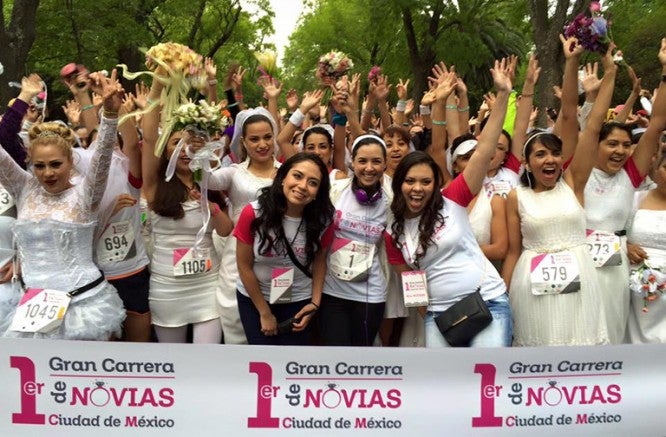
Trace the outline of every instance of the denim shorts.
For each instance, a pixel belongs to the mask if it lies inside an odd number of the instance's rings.
[[[513,327],[511,309],[509,302],[508,295],[505,293],[495,298],[485,301],[493,317],[492,322],[472,340],[470,347],[509,347],[512,343],[512,333]],[[432,348],[443,347],[450,347],[437,327],[435,320],[442,312],[434,312],[428,311],[425,317],[425,345]]]

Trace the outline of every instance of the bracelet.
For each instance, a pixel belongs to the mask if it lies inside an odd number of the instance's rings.
[[[398,112],[403,112],[405,111],[407,102],[403,100],[399,100],[397,103],[396,108]]]
[[[446,105],[445,108],[448,109],[452,109],[456,110],[458,109],[457,105]]]
[[[216,80],[218,79],[208,80],[208,85],[213,86],[213,85],[217,85],[218,81]]]
[[[227,108],[230,108],[238,105],[238,102],[234,102],[234,103],[227,105]]]
[[[290,116],[289,121],[291,123],[297,127],[301,126],[305,118],[305,116],[300,109],[298,109]]]
[[[332,117],[332,121],[334,125],[341,126],[346,126],[347,122],[347,118],[346,115],[337,113]]]
[[[403,122],[402,125],[403,126],[408,127],[411,125],[407,122]]]
[[[211,211],[211,217],[215,217],[216,216],[221,212],[221,208],[220,207],[217,203],[213,203],[214,206],[212,210]]]
[[[535,96],[534,95],[534,93],[530,93],[532,94],[521,94],[521,97],[527,97],[527,98]]]
[[[457,108],[458,112],[465,112],[469,111],[470,108],[471,107],[467,106],[462,108]]]
[[[422,115],[430,115],[431,111],[431,110],[430,106],[420,105],[419,108],[419,113]]]
[[[242,101],[243,99],[243,94],[241,93],[237,93],[234,95],[236,100],[238,101]]]
[[[89,105],[85,105],[82,107],[80,112],[83,112],[87,110],[95,108],[93,104],[87,104]]]
[[[115,118],[118,116],[118,112],[116,111],[109,111],[105,109],[103,109],[103,116],[106,118]]]
[[[315,308],[315,310],[318,310],[319,309],[319,305],[318,305],[312,301],[309,303],[312,304]]]
[[[445,126],[447,125],[447,121],[445,119],[444,121],[432,120],[432,124],[434,125],[441,126]]]

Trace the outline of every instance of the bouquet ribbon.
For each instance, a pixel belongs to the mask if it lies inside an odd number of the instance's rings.
[[[179,142],[169,160],[166,172],[166,182],[170,181],[174,177],[178,157],[183,149],[190,160],[189,167],[195,176],[195,182],[199,183],[201,193],[200,206],[203,219],[203,223],[196,235],[193,249],[195,256],[198,255],[199,247],[203,240],[210,220],[210,209],[208,203],[208,185],[209,175],[216,169],[221,166],[221,160],[218,154],[224,147],[224,141],[214,141],[205,143],[205,145],[193,152],[186,141],[187,137],[183,137]],[[196,181],[198,174],[201,178],[200,181]]]

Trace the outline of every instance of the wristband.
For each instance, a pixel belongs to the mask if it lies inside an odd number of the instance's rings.
[[[238,102],[234,102],[234,103],[227,105],[227,108],[230,108],[238,105]]]
[[[344,114],[340,114],[336,113],[332,118],[332,121],[334,125],[342,126],[346,126],[347,122],[347,118]]]
[[[434,125],[441,126],[445,126],[447,125],[447,121],[445,119],[444,121],[432,120],[432,124]]]
[[[458,109],[457,105],[448,105],[448,104],[444,107],[447,109],[452,109],[456,110]]]
[[[220,207],[217,203],[213,203],[213,207],[211,211],[211,217],[215,217],[216,216],[221,212],[221,208]]]
[[[465,112],[469,111],[470,108],[471,107],[467,106],[462,108],[457,108],[458,112]]]
[[[419,108],[419,113],[422,115],[429,115],[431,114],[431,110],[430,106],[420,105]]]
[[[403,122],[402,125],[403,126],[408,127],[411,125],[407,122]]]
[[[403,112],[405,111],[407,102],[403,100],[399,100],[397,103],[396,108],[398,112]]]
[[[106,118],[117,118],[118,114],[118,112],[116,111],[109,111],[105,109],[103,109],[103,116]]]
[[[532,94],[521,94],[521,97],[533,97],[534,95],[534,93],[530,93]]]
[[[319,305],[318,305],[312,301],[309,303],[312,304],[315,308],[315,310],[318,310],[319,309]]]
[[[305,116],[299,108],[290,116],[289,121],[291,123],[297,127],[301,126],[305,118]]]
[[[218,81],[216,80],[218,79],[208,80],[208,85],[213,86],[213,85],[217,85]]]
[[[94,105],[90,104],[86,105],[85,105],[82,107],[80,112],[83,112],[87,110],[95,108],[94,107]]]

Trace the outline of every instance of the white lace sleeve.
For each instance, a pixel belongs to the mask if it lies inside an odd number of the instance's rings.
[[[223,191],[228,191],[231,185],[232,180],[237,170],[237,166],[233,166],[229,167],[219,168],[212,172],[209,178],[208,185],[208,190]]]
[[[84,209],[92,213],[96,212],[105,191],[110,169],[110,165],[117,134],[117,119],[109,119],[102,116],[99,128],[98,139],[98,145],[95,149],[91,159],[89,167],[83,181],[84,195]]]
[[[3,147],[0,147],[0,183],[15,199],[19,199],[19,194],[23,188],[27,187],[29,179],[32,179],[32,175],[18,165]]]

